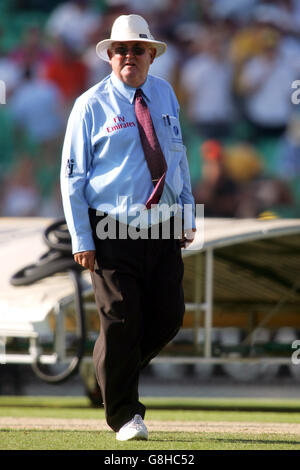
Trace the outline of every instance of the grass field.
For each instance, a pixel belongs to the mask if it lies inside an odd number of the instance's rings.
[[[186,398],[142,399],[148,409],[145,420],[149,430],[149,437],[147,441],[116,442],[115,435],[105,424],[103,409],[91,408],[88,400],[84,397],[75,398],[67,397],[0,397],[0,450],[144,450],[293,450],[300,450],[300,400],[226,399],[190,399]]]

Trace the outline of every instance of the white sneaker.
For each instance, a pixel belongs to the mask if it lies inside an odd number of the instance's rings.
[[[133,419],[121,427],[121,428],[116,435],[116,439],[120,441],[125,441],[134,439],[139,440],[148,440],[148,432],[143,420],[140,415],[136,414]]]

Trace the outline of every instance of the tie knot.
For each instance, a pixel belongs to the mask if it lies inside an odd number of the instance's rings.
[[[142,97],[142,91],[139,87],[139,89],[137,89],[135,94],[135,98],[139,98]]]

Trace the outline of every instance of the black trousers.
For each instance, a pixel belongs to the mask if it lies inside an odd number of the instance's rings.
[[[138,384],[140,372],[176,334],[181,327],[185,309],[182,282],[184,268],[178,239],[163,239],[160,232],[160,239],[110,239],[100,240],[96,234],[97,223],[102,219],[90,208],[89,213],[96,249],[97,267],[91,275],[95,298],[100,317],[100,334],[95,344],[93,355],[96,376],[102,393],[107,423],[116,432],[136,414],[145,415],[145,406],[139,401]]]

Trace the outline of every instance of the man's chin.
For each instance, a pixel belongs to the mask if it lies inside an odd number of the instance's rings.
[[[127,70],[123,72],[122,75],[123,82],[129,86],[134,87],[138,87],[142,81],[138,79],[138,76],[135,70]]]

